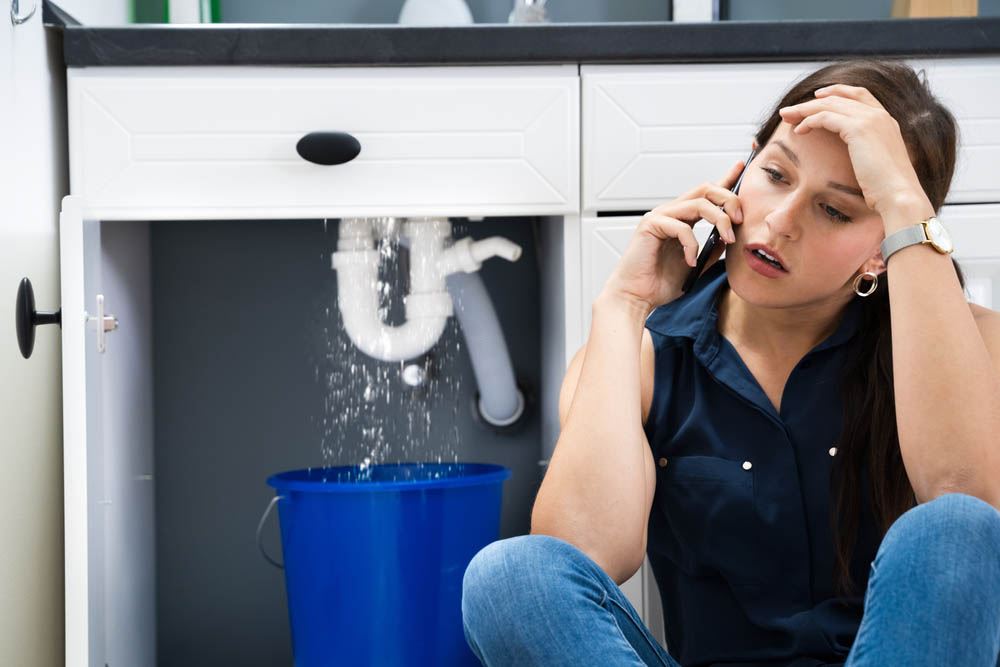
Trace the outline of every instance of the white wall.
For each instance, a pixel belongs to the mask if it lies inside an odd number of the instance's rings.
[[[38,310],[57,310],[60,305],[58,258],[58,217],[61,199],[68,191],[66,140],[65,75],[59,35],[43,29],[40,2],[37,11],[24,25],[12,26],[5,7],[0,16],[0,315],[0,488],[3,494],[2,527],[6,539],[0,553],[0,665],[39,667],[64,665],[64,596],[61,365],[61,331],[55,324],[38,328],[32,358],[24,360],[17,347],[13,314],[17,285],[24,276],[33,282]],[[60,0],[59,5],[86,24],[127,24],[129,0]],[[21,0],[22,13],[29,9],[35,0]]]
[[[0,266],[0,420],[0,488],[3,494],[2,526],[5,537],[0,560],[0,664],[33,666],[60,665],[63,661],[63,548],[60,330],[54,324],[39,328],[33,357],[25,361],[19,353],[14,328],[13,310],[17,284],[23,276],[31,278],[40,310],[55,310],[59,304],[57,225],[59,201],[66,188],[64,78],[59,38],[47,35],[42,27],[40,7],[27,23],[14,27],[5,8],[0,18]]]
[[[129,0],[54,0],[57,5],[85,25],[102,26],[129,24]],[[32,1],[30,0],[22,0],[22,4]]]
[[[38,328],[33,356],[26,361],[19,353],[14,327],[13,308],[18,283],[23,276],[32,281],[39,310],[56,310],[60,306],[58,260],[58,214],[61,197],[68,192],[66,157],[65,71],[62,64],[61,39],[43,28],[41,7],[24,25],[12,26],[5,7],[0,17],[0,315],[0,488],[3,494],[2,526],[5,539],[0,555],[0,664],[38,667],[64,664],[62,436],[61,409],[61,332],[55,324]],[[125,23],[129,3],[74,0],[59,4],[87,23]],[[22,13],[30,9],[33,0],[21,0]]]

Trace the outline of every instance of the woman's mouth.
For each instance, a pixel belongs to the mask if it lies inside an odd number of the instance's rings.
[[[743,253],[746,258],[748,264],[753,270],[762,275],[769,278],[778,278],[789,273],[778,260],[761,249],[744,249]]]

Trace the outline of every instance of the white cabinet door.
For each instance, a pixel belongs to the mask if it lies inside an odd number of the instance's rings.
[[[378,68],[224,67],[70,68],[67,81],[71,193],[81,195],[100,219],[137,219],[141,211],[158,210],[164,218],[278,218],[292,208],[297,218],[391,215],[528,215],[574,213],[579,205],[579,78],[576,65],[547,66]],[[303,135],[316,132],[346,132],[360,143],[360,153],[342,164],[320,165],[302,158],[295,147]]]
[[[584,341],[589,334],[591,319],[591,305],[602,289],[619,261],[640,219],[640,216],[609,216],[605,217],[586,217],[582,219],[581,244],[582,255],[581,268],[583,308],[582,306]],[[694,232],[699,245],[703,245],[712,229],[712,225],[702,220],[695,224]]]
[[[83,219],[80,197],[64,197],[60,225],[63,344],[63,380],[66,666],[73,667],[88,665],[155,666],[155,572],[152,452],[151,310],[148,265],[148,226],[141,223],[105,223]],[[101,316],[120,322],[122,330],[105,331],[102,351]]]
[[[631,235],[639,219],[637,216],[625,218],[595,218],[582,220],[582,243],[583,259],[581,264],[583,284],[582,291],[584,302],[582,310],[584,321],[584,341],[589,334],[591,315],[590,306],[615,266]],[[648,566],[644,560],[643,566],[627,581],[619,585],[623,592],[645,621],[644,602],[644,582],[647,575]]]
[[[603,217],[582,218],[581,241],[582,258],[581,267],[583,305],[581,309],[584,319],[584,340],[589,334],[591,319],[591,305],[619,261],[639,221],[639,216]],[[661,603],[656,584],[648,559],[644,559],[643,565],[633,577],[622,584],[621,588],[661,644],[665,644],[665,637],[662,625]],[[704,220],[695,225],[695,234],[700,244],[704,243],[712,227]]]
[[[99,502],[103,480],[101,424],[101,383],[96,328],[87,321],[96,310],[96,295],[100,292],[99,253],[100,235],[98,222],[83,220],[78,198],[65,197],[60,218],[60,241],[62,300],[65,560],[66,666],[102,664],[105,658],[104,577],[104,535]]]
[[[955,256],[964,272],[967,283],[967,292],[971,301],[990,308],[1000,308],[1000,204],[984,205],[952,205],[943,207],[939,217],[948,227],[956,246]],[[639,221],[640,216],[583,217],[581,234],[582,258],[581,266],[584,327],[585,339],[590,327],[591,305],[620,259]],[[660,602],[652,572],[647,559],[638,573],[621,587],[657,638],[663,643],[662,617],[658,609],[654,609]],[[704,243],[712,228],[706,221],[699,221],[695,227],[695,233],[700,245]]]

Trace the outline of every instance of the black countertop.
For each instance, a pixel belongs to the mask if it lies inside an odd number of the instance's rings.
[[[709,62],[821,60],[847,56],[920,57],[1000,54],[1000,17],[802,21],[730,21],[706,23],[661,23],[539,24],[529,25],[479,24],[457,27],[416,27],[392,25],[243,24],[180,25],[152,24],[106,27],[81,25],[49,0],[43,0],[43,22],[52,29],[62,30],[65,65],[69,67],[171,65],[384,65]]]

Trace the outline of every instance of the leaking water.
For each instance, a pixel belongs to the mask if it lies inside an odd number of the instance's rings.
[[[321,314],[323,358],[316,366],[315,378],[323,390],[324,398],[321,419],[321,458],[324,467],[356,465],[352,480],[361,481],[373,465],[411,461],[443,463],[457,463],[459,456],[458,412],[470,399],[464,397],[459,359],[462,349],[462,340],[456,316],[450,317],[438,342],[421,358],[397,362],[386,362],[369,357],[354,346],[344,329],[337,298],[336,282],[346,274],[336,272]],[[390,233],[375,244],[382,262],[375,284],[363,288],[377,291],[379,316],[390,326],[398,326],[404,322],[403,299],[409,288],[409,251],[399,243],[400,224],[389,228]],[[419,364],[425,378],[423,384],[413,387],[402,380],[403,369],[409,364]],[[324,223],[324,231],[332,249],[336,247],[337,225]],[[323,253],[325,260],[329,266],[329,253]]]

